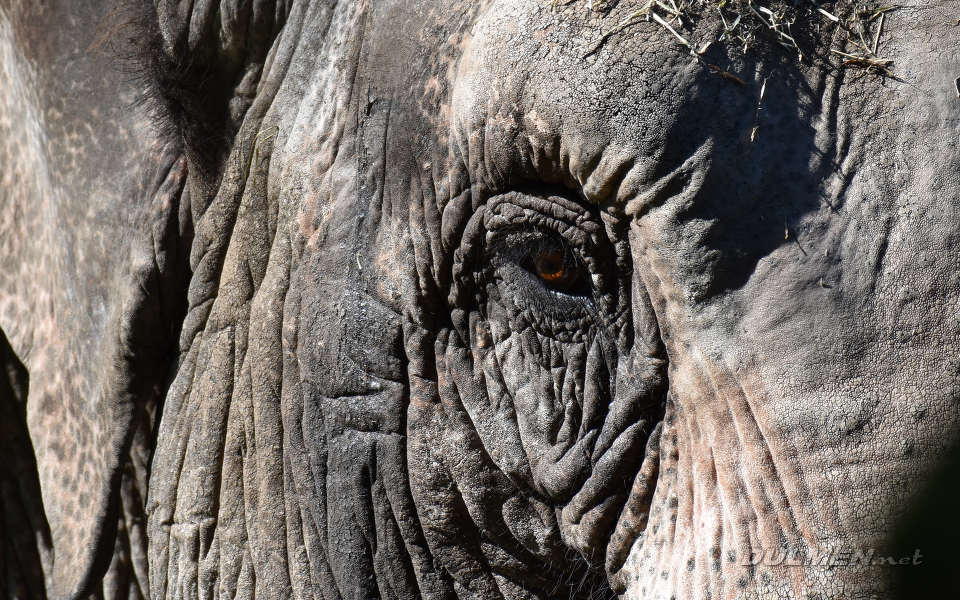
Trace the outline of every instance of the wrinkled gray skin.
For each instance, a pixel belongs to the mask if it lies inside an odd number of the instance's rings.
[[[881,45],[898,80],[827,67],[825,42],[810,39],[806,64],[771,45],[746,54],[717,42],[697,61],[655,23],[637,23],[597,44],[598,37],[640,6],[630,1],[592,13],[586,3],[527,0],[156,2],[156,8],[127,6],[107,19],[108,3],[1,0],[0,22],[0,326],[6,335],[0,381],[0,586],[8,597],[209,598],[565,598],[618,593],[630,598],[873,598],[883,595],[899,566],[743,565],[753,550],[807,553],[884,548],[901,515],[958,432],[960,296],[960,101],[954,80],[960,75],[960,4],[906,6],[888,14]],[[556,292],[530,268],[532,256],[561,247],[581,274],[578,288]],[[706,17],[683,33],[694,42],[717,38],[717,23]]]

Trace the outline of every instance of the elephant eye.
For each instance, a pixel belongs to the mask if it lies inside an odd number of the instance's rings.
[[[461,269],[465,275],[472,271],[471,282],[479,283],[483,292],[476,298],[487,308],[500,304],[523,314],[516,327],[531,325],[540,333],[556,339],[573,339],[597,323],[605,320],[605,314],[617,314],[611,293],[616,291],[615,262],[604,228],[593,207],[559,193],[538,193],[508,192],[492,198],[476,217],[476,233],[464,234],[463,257],[469,256],[466,252],[478,252],[475,266]],[[482,233],[482,241],[471,236]]]
[[[530,255],[524,265],[526,269],[537,277],[548,288],[562,292],[574,289],[581,278],[580,269],[575,259],[566,252],[554,249],[549,249]]]

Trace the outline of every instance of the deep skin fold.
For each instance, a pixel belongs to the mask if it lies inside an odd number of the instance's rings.
[[[72,185],[59,184],[47,203],[70,215],[71,199],[105,198],[102,206],[136,206],[150,234],[123,218],[108,240],[90,235],[94,216],[65,221],[89,258],[76,285],[68,266],[44,271],[90,304],[76,307],[78,332],[43,329],[46,313],[13,285],[1,323],[41,394],[27,407],[57,559],[52,590],[82,596],[103,584],[114,592],[131,580],[157,598],[225,593],[261,597],[550,597],[610,585],[632,597],[721,596],[872,593],[882,588],[889,572],[737,565],[752,550],[880,544],[913,489],[956,433],[955,377],[938,366],[956,353],[955,221],[956,149],[948,141],[958,108],[940,85],[957,40],[944,29],[942,54],[918,50],[919,31],[942,26],[944,16],[907,7],[890,21],[890,49],[931,76],[901,86],[858,80],[769,53],[758,62],[716,46],[708,56],[748,82],[743,89],[663,42],[656,24],[640,24],[583,58],[577,51],[594,33],[579,2],[554,10],[528,1],[485,5],[305,3],[276,7],[266,2],[230,14],[200,3],[188,20],[167,4],[152,14],[168,63],[155,93],[169,140],[142,128],[132,137],[105,135],[78,172],[65,157],[54,112],[48,114],[51,166]],[[557,235],[601,239],[583,257],[588,270],[606,278],[591,315],[572,324],[524,299],[532,294],[486,241],[496,205],[510,198],[530,206],[509,227],[555,229],[561,204],[589,208],[593,216]],[[128,157],[152,184],[72,177],[79,173],[104,173],[119,153],[152,147]],[[166,392],[157,440],[134,432],[156,389]],[[129,245],[145,247],[121,284],[98,284]],[[230,104],[176,68],[195,64],[213,71]],[[48,442],[61,430],[98,433],[65,437],[81,469],[59,461]],[[48,189],[18,180],[11,197],[26,207]],[[14,96],[9,123],[30,123],[29,97]],[[938,161],[906,169],[895,152],[904,147]],[[144,461],[124,471],[127,451],[153,454],[148,486]],[[135,534],[148,487],[149,543]],[[29,266],[52,256],[24,244]],[[870,129],[893,118],[904,114],[905,128]],[[41,239],[58,239],[59,221],[49,221]],[[225,148],[201,153],[215,131]],[[44,366],[44,343],[58,359]],[[162,365],[176,358],[172,383]],[[59,388],[54,371],[75,379]],[[179,351],[166,337],[180,330]],[[61,92],[37,86],[47,99]]]

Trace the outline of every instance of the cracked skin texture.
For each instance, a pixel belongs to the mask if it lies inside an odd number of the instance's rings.
[[[121,48],[134,37],[134,77],[112,70],[109,58],[85,51],[108,5],[0,2],[0,97],[0,144],[7,167],[0,190],[0,325],[10,341],[9,372],[30,373],[25,420],[13,421],[4,456],[35,449],[39,484],[2,494],[3,505],[34,511],[17,536],[23,564],[1,559],[38,596],[136,598],[557,598],[622,595],[627,598],[887,598],[894,567],[741,565],[752,550],[802,552],[885,547],[908,504],[959,433],[958,127],[956,2],[902,7],[888,15],[883,45],[901,78],[881,80],[768,51],[745,55],[715,43],[704,56],[746,82],[741,87],[668,43],[656,24],[640,23],[595,45],[597,23],[616,24],[636,8],[622,1],[605,16],[588,13],[584,2],[261,2],[134,5],[113,34]],[[543,251],[567,256],[578,285],[557,289],[530,267]],[[15,415],[24,401],[21,377],[0,391],[3,410]],[[717,34],[708,17],[686,32],[694,40]],[[66,22],[66,34],[51,36],[51,22]]]

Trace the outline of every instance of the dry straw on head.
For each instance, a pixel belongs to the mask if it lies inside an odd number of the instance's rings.
[[[641,4],[606,29],[590,44],[592,52],[608,38],[640,22],[655,22],[680,45],[696,56],[700,56],[715,42],[735,43],[745,54],[769,39],[802,62],[812,62],[814,58],[799,40],[798,31],[804,30],[830,45],[818,44],[817,50],[826,54],[835,66],[860,68],[871,74],[892,77],[891,60],[882,58],[882,37],[887,13],[898,8],[894,5],[846,0],[824,3],[811,0],[772,0],[768,2],[748,0],[643,0]],[[693,41],[688,32],[694,23],[710,15],[722,24],[719,35]],[[592,12],[610,11],[615,4],[610,0],[586,0],[586,8]]]

